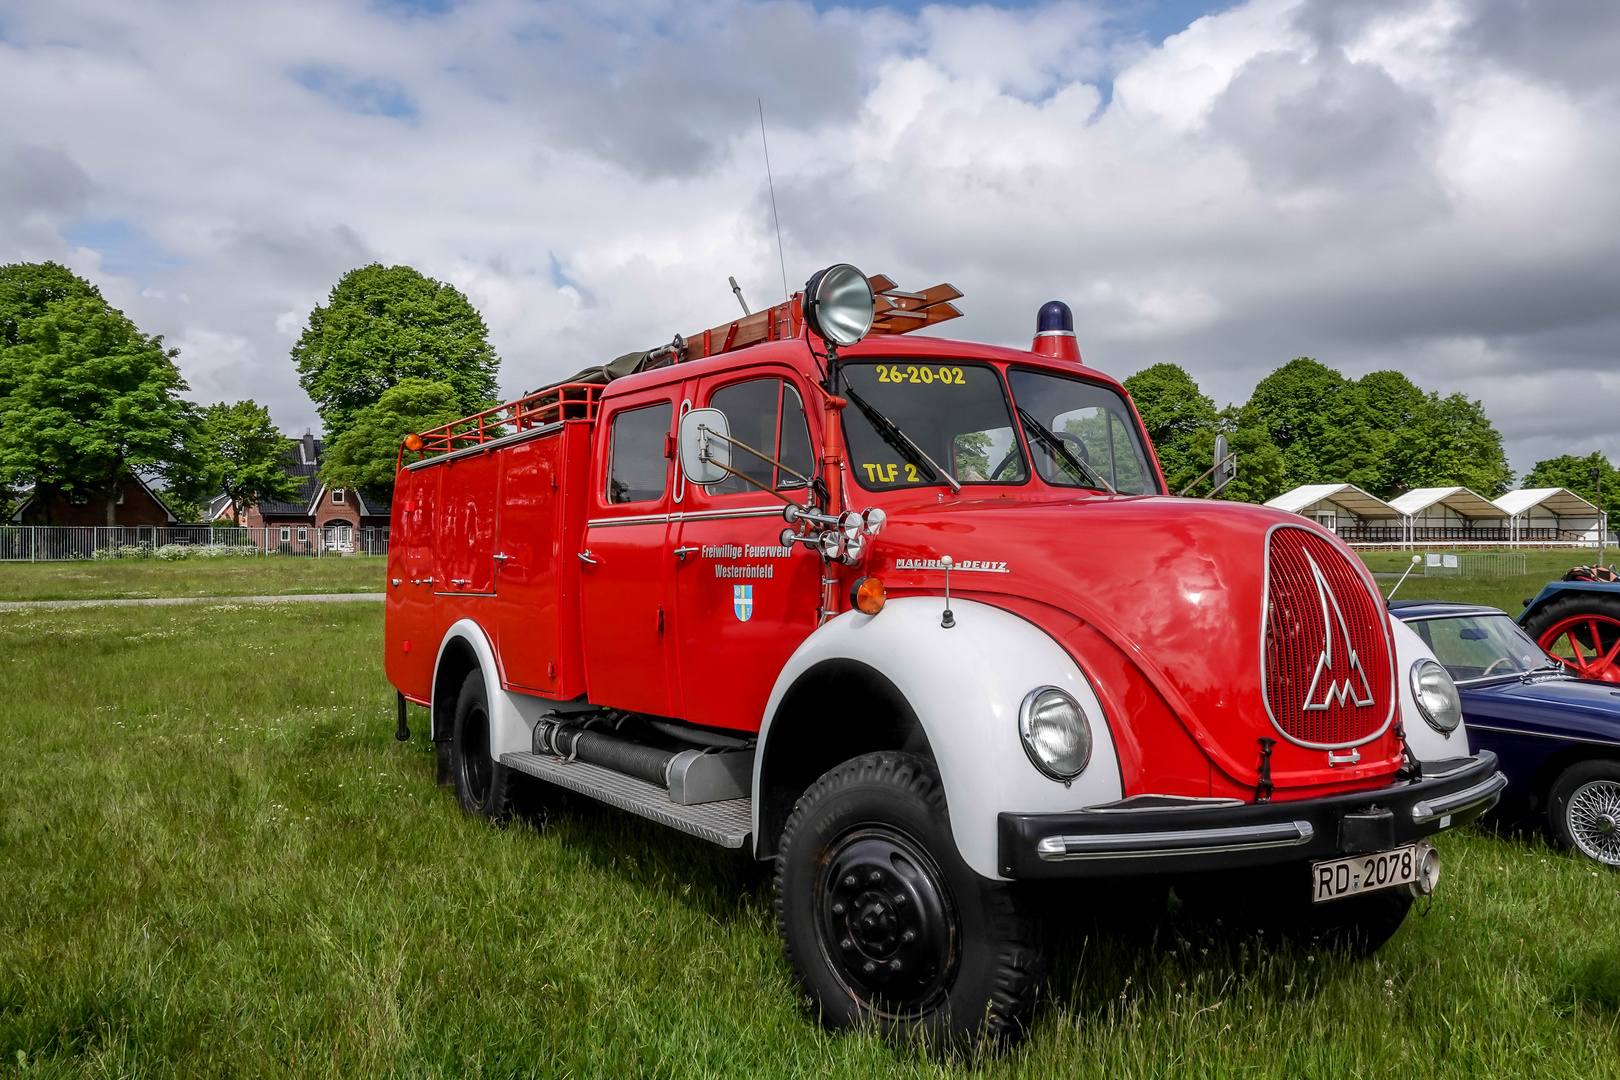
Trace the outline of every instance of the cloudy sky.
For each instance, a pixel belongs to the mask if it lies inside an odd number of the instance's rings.
[[[1615,418],[1620,382],[1620,5],[1574,0],[1076,0],[998,5],[711,0],[281,0],[269,5],[167,0],[0,0],[0,261],[58,259],[99,284],[114,304],[174,345],[198,401],[255,397],[291,432],[317,422],[287,357],[308,313],[346,270],[371,261],[409,264],[465,290],[490,323],[508,393],[732,317],[731,274],[757,307],[783,291],[760,136],[763,102],[789,284],[835,260],[919,287],[947,279],[967,293],[952,335],[1025,346],[1043,300],[1069,301],[1087,361],[1120,377],[1164,359],[1185,365],[1219,403],[1245,400],[1258,377],[1296,355],[1312,355],[1351,374],[1398,367],[1426,388],[1482,398],[1521,472],[1546,455],[1620,450]]]

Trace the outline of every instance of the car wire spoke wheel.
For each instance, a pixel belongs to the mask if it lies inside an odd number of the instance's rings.
[[[840,839],[829,852],[818,879],[818,938],[825,959],[849,992],[879,1016],[896,1019],[917,1015],[937,1004],[952,980],[960,956],[954,928],[957,923],[949,890],[936,863],[918,843],[896,829],[875,825],[857,829]]]
[[[1558,657],[1583,678],[1620,683],[1620,620],[1597,614],[1583,614],[1561,620],[1544,632],[1539,642],[1543,649]]]
[[[1620,867],[1620,781],[1603,779],[1584,783],[1569,795],[1565,817],[1570,837],[1582,853],[1609,866]]]

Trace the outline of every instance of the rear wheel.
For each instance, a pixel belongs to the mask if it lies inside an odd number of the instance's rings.
[[[489,706],[485,682],[481,670],[474,669],[464,681],[457,699],[451,745],[451,765],[457,797],[466,811],[486,818],[496,823],[504,823],[510,816],[515,777],[511,771],[494,760],[491,755]]]
[[[1548,823],[1552,838],[1561,848],[1578,852],[1609,866],[1620,868],[1620,763],[1609,761],[1585,761],[1573,765],[1558,777],[1549,792]]]
[[[892,1036],[918,1037],[934,1045],[960,1048],[1021,1034],[1033,1012],[1039,980],[1039,958],[1034,924],[1021,912],[1011,885],[979,877],[957,854],[939,778],[927,760],[902,753],[876,753],[853,759],[824,774],[799,800],[783,831],[777,860],[776,903],[779,930],[798,983],[823,1023],[834,1030],[871,1023]]]
[[[1583,678],[1620,683],[1620,595],[1583,590],[1571,590],[1550,600],[1527,621],[1526,629],[1544,650],[1559,658],[1576,674]]]

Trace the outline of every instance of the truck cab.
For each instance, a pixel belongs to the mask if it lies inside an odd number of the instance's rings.
[[[828,1025],[870,1024],[960,1042],[1014,1035],[1028,1022],[1040,976],[1040,946],[1022,912],[1024,882],[1224,873],[1253,868],[1250,904],[1286,924],[1370,952],[1395,932],[1414,897],[1434,888],[1440,867],[1429,837],[1484,813],[1506,784],[1489,753],[1470,754],[1450,678],[1394,631],[1370,574],[1329,530],[1262,506],[1172,496],[1124,387],[1081,360],[1067,307],[1048,303],[1029,351],[903,333],[951,317],[954,288],[908,292],[842,264],[817,274],[794,299],[406,441],[396,488],[387,613],[388,676],[406,700],[429,707],[443,768],[469,811],[501,819],[520,774],[565,787],[775,863],[780,931],[800,985]]]

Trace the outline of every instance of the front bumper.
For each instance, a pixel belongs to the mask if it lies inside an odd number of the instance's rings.
[[[1203,871],[1322,859],[1386,850],[1468,822],[1494,806],[1507,782],[1491,752],[1483,751],[1470,758],[1426,763],[1422,778],[1397,782],[1383,789],[1306,800],[1247,804],[1176,803],[1140,809],[1130,800],[1075,812],[1051,814],[1001,813],[998,818],[998,862],[1002,876],[1014,879],[1088,878]]]

